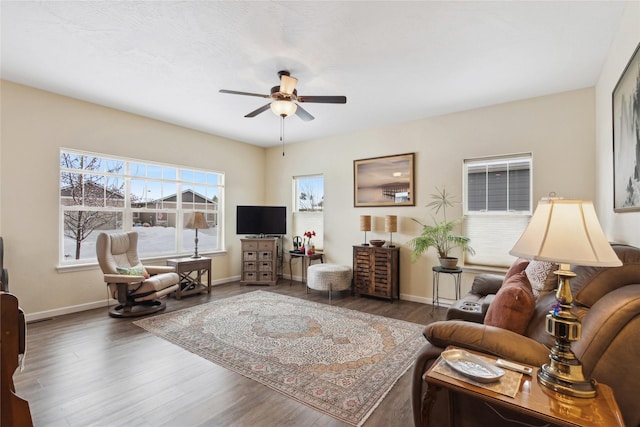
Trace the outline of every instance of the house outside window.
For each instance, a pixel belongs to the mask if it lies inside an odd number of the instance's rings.
[[[471,240],[471,245],[475,250],[475,255],[465,254],[465,264],[473,264],[486,266],[507,267],[511,265],[514,259],[509,252],[528,224],[532,211],[532,158],[531,153],[514,155],[500,156],[486,158],[468,159],[464,161],[463,174],[464,197],[463,206],[464,214],[463,231]]]
[[[292,203],[294,207],[292,218],[292,226],[293,236],[303,236],[306,231],[315,231],[316,235],[312,240],[317,250],[323,249],[323,239],[324,219],[323,215],[324,193],[324,179],[323,175],[306,175],[293,177],[293,191],[294,199]]]
[[[219,250],[223,246],[221,229],[223,220],[221,215],[224,189],[224,173],[189,169],[177,166],[61,149],[60,157],[60,265],[96,262],[95,241],[100,232],[114,233],[133,230],[139,233],[138,252],[141,257],[148,258],[193,253],[195,230],[183,228],[191,213],[198,211],[204,212],[209,228],[200,230],[198,248],[202,252]]]

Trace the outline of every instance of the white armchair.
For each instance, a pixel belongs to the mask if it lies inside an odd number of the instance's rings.
[[[159,299],[177,290],[179,285],[179,277],[171,266],[143,266],[138,257],[137,250],[138,232],[128,232],[113,234],[102,233],[97,237],[96,248],[97,258],[112,297],[119,301],[119,305],[110,309],[109,314],[113,317],[131,317],[140,316],[164,310],[167,305]]]

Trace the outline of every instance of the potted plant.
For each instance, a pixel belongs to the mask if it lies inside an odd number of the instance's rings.
[[[416,260],[418,256],[432,247],[436,250],[442,266],[446,268],[454,268],[457,266],[458,258],[451,256],[450,252],[455,248],[459,248],[464,252],[475,253],[474,249],[469,245],[470,239],[465,236],[453,233],[459,224],[459,219],[447,221],[446,210],[447,207],[453,207],[455,202],[452,196],[448,193],[444,187],[441,190],[436,187],[436,194],[431,195],[433,201],[426,206],[433,210],[436,216],[442,210],[443,219],[439,222],[434,215],[433,219],[434,225],[423,224],[416,219],[412,219],[423,227],[421,234],[408,242],[408,245],[413,249],[412,256],[412,261]]]

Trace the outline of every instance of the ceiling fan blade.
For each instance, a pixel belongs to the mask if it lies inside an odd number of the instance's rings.
[[[284,93],[284,94],[288,95],[292,95],[298,80],[295,78],[283,74],[282,76],[281,74],[280,92]]]
[[[270,98],[270,95],[268,95],[253,93],[237,91],[227,90],[222,89],[218,91],[221,93],[233,94],[238,95],[252,96],[266,98]]]
[[[309,121],[314,120],[314,116],[313,116],[305,110],[299,105],[297,105],[296,113],[294,113],[304,121]]]
[[[300,102],[325,103],[346,104],[346,96],[298,96],[297,99]]]
[[[251,112],[243,117],[250,118],[254,117],[263,112],[269,109],[271,104],[269,103]]]

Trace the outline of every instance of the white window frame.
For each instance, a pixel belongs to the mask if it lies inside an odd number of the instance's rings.
[[[325,187],[323,174],[312,174],[310,175],[301,175],[292,177],[292,213],[292,236],[300,236],[306,241],[303,234],[307,231],[315,231],[316,236],[312,238],[313,243],[317,250],[322,250],[324,242],[324,191]],[[322,179],[322,190],[321,201],[310,210],[301,210],[299,204],[300,182],[306,179]]]
[[[503,268],[510,266],[515,258],[508,253],[522,233],[526,227],[531,217],[533,205],[533,158],[531,153],[521,153],[517,154],[504,155],[480,158],[465,159],[463,163],[463,211],[464,217],[463,226],[465,235],[471,238],[470,244],[475,250],[475,255],[465,254],[464,265],[473,265]],[[489,186],[488,175],[492,166],[501,166],[506,164],[507,170],[511,164],[521,164],[526,161],[529,167],[528,198],[528,209],[522,210],[512,209],[509,203],[509,174],[507,173],[506,203],[507,207],[503,210],[469,210],[469,204],[468,183],[469,169],[485,166],[487,176],[487,200],[485,207],[489,204]]]
[[[68,266],[97,263],[97,259],[94,252],[89,257],[85,255],[78,259],[65,253],[65,212],[82,211],[115,213],[117,217],[116,231],[137,231],[133,220],[139,220],[140,216],[146,214],[158,220],[165,215],[174,215],[175,239],[173,249],[159,253],[141,253],[140,256],[146,259],[160,259],[193,253],[193,241],[184,242],[184,225],[190,214],[196,211],[204,211],[210,224],[217,228],[215,242],[211,245],[212,249],[204,249],[199,252],[206,253],[222,252],[224,247],[224,172],[197,169],[188,167],[77,150],[61,148],[59,156],[60,165],[59,202],[59,266]],[[121,193],[123,201],[117,205],[91,206],[63,203],[62,190],[64,186],[62,178],[63,174],[90,175],[121,180],[123,184]],[[175,201],[156,200],[154,206],[147,200],[141,200],[138,206],[132,206],[132,181],[165,184],[170,188],[175,190],[175,194],[167,194],[162,196],[175,196]],[[122,164],[122,170],[117,172],[103,170],[99,171],[63,167],[61,160],[65,154],[98,158],[105,163],[118,162]],[[196,192],[195,188],[207,188],[206,194],[215,194],[218,203],[188,204],[182,200],[183,190]],[[140,175],[132,171],[133,164],[142,165],[150,169],[164,171],[169,170],[176,172],[169,177]],[[201,182],[196,179],[186,179],[185,176],[198,176],[198,180],[205,176],[205,183]],[[211,177],[215,178],[216,184],[207,183]],[[201,233],[199,249],[202,249],[202,237]],[[92,233],[99,233],[100,229],[95,229]],[[157,203],[163,205],[158,208]],[[106,188],[105,194],[110,191]]]

